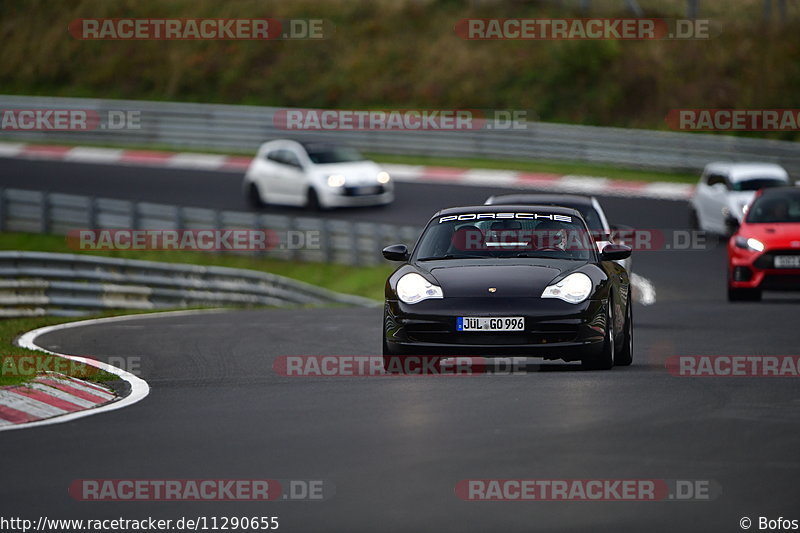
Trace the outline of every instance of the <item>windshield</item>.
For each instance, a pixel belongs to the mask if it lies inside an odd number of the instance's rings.
[[[731,188],[734,191],[756,191],[765,188],[784,186],[788,185],[786,181],[778,178],[770,177],[765,178],[751,178],[735,182],[732,183]]]
[[[428,227],[422,236],[416,250],[416,259],[420,261],[440,259],[518,257],[550,258],[592,261],[596,259],[594,242],[579,219],[570,216],[544,215],[557,217],[562,220],[543,219],[461,220],[441,220],[449,217],[436,218]],[[529,213],[518,213],[519,216],[534,216]],[[476,215],[468,214],[457,218]]]
[[[800,191],[796,192],[788,192],[784,195],[780,196],[776,195],[762,196],[758,198],[749,209],[746,220],[749,223],[800,223]]]
[[[576,206],[575,208],[581,213],[590,231],[605,236],[605,230],[599,215],[595,209],[589,206]],[[564,206],[568,208],[572,206]]]
[[[519,205],[544,205],[565,207],[575,209],[579,211],[590,231],[600,236],[606,237],[606,230],[604,229],[602,221],[598,213],[593,206],[584,204],[576,205],[572,205],[569,203],[557,203],[549,201],[541,202],[536,202],[534,197],[529,201],[506,201],[502,201],[494,205],[503,204],[511,205],[513,203]]]
[[[324,148],[309,148],[308,153],[309,159],[315,164],[327,164],[362,161],[366,159],[355,149],[344,147],[326,147]]]

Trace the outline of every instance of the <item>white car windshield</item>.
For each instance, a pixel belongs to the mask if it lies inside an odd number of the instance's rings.
[[[738,181],[732,183],[731,188],[734,191],[756,191],[765,188],[778,187],[787,185],[787,181],[774,177],[758,177],[754,178],[750,178]]]
[[[357,151],[351,148],[343,147],[307,147],[308,158],[315,164],[328,164],[362,161],[366,159]]]
[[[793,191],[779,196],[774,194],[762,196],[756,200],[748,212],[747,219],[747,223],[800,223],[800,191]]]

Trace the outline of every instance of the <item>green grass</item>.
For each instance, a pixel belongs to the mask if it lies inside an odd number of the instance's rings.
[[[667,130],[664,119],[670,109],[712,107],[748,108],[796,108],[800,69],[796,6],[790,5],[786,19],[765,24],[762,18],[763,0],[701,1],[699,17],[712,19],[715,31],[710,39],[642,41],[469,41],[454,33],[454,23],[465,18],[631,17],[625,1],[592,1],[589,13],[578,10],[579,2],[434,0],[238,0],[234,2],[199,0],[112,2],[105,0],[55,2],[44,0],[7,0],[3,4],[3,52],[0,56],[0,93],[84,97],[137,99],[347,109],[382,108],[494,109],[531,111],[540,121]],[[73,38],[66,29],[77,18],[247,18],[264,16],[279,18],[311,18],[328,20],[337,29],[324,40],[259,41],[87,41]],[[686,0],[639,0],[646,17],[683,18]],[[797,139],[796,132],[757,134],[769,138]]]
[[[25,382],[35,377],[34,368],[54,370],[70,376],[97,382],[108,381],[118,379],[115,375],[81,364],[47,354],[41,351],[22,348],[15,344],[15,339],[22,334],[31,330],[55,324],[80,320],[86,318],[35,317],[0,319],[0,377],[0,386],[17,385]],[[109,314],[100,316],[113,316]]]

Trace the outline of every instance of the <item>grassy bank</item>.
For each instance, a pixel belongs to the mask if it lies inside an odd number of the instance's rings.
[[[468,41],[456,35],[453,27],[461,18],[630,17],[623,1],[592,2],[588,14],[577,9],[580,2],[435,0],[247,0],[224,2],[208,0],[67,1],[7,0],[0,31],[4,46],[0,61],[0,92],[6,93],[333,108],[400,107],[505,109],[526,110],[543,121],[665,129],[664,117],[670,109],[687,107],[798,108],[800,77],[800,34],[796,30],[799,9],[791,4],[787,20],[763,23],[760,0],[702,1],[699,16],[712,19],[714,30],[710,39],[642,41]],[[241,41],[89,41],[74,39],[66,29],[75,18],[239,18],[260,17],[325,19],[336,28],[325,40]],[[685,14],[686,0],[638,0],[647,17],[679,18]],[[794,134],[775,135],[794,139]]]
[[[41,327],[84,319],[83,318],[37,317],[28,317],[24,318],[0,319],[0,367],[0,386],[14,385],[23,383],[35,377],[37,370],[50,370],[74,377],[99,382],[117,379],[115,375],[94,368],[83,364],[52,356],[41,351],[35,351],[19,347],[14,343],[16,338],[24,333]],[[114,316],[110,313],[97,316]]]

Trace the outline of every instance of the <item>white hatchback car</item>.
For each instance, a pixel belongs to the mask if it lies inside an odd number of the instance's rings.
[[[276,204],[307,207],[312,209],[390,204],[394,198],[394,186],[390,175],[374,162],[366,159],[354,149],[332,144],[313,142],[300,142],[292,140],[275,140],[262,144],[247,171],[243,183],[243,191],[250,203],[256,207],[266,204]]]
[[[721,235],[730,235],[733,226],[732,222],[740,223],[748,206],[759,189],[787,185],[791,183],[789,176],[785,169],[779,165],[770,163],[738,163],[717,162],[706,165],[694,194],[690,201],[690,224],[693,229],[698,229]]]

